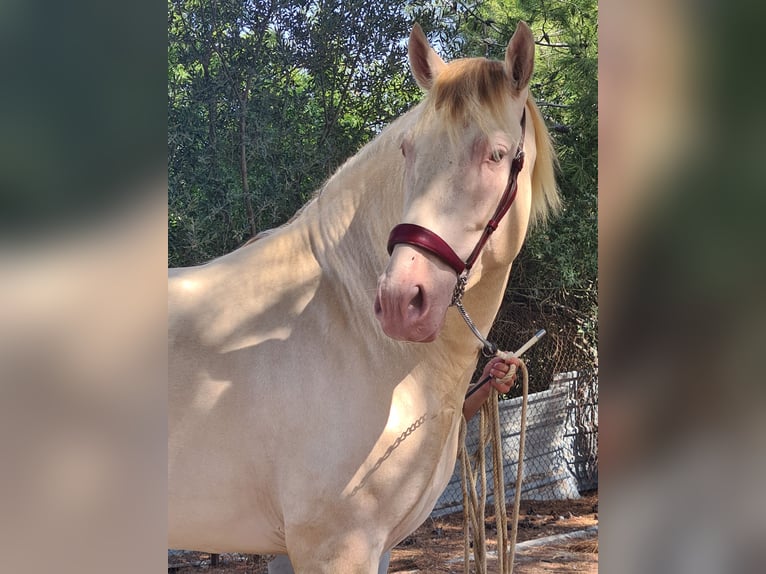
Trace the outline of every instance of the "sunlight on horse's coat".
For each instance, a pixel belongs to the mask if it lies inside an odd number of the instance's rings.
[[[225,381],[209,380],[198,385],[198,389],[192,405],[192,409],[208,411],[214,408],[221,395],[226,391],[231,384],[231,381]]]
[[[190,280],[182,280],[179,285],[179,288],[184,291],[190,293],[194,293],[199,290],[200,286],[197,282]]]

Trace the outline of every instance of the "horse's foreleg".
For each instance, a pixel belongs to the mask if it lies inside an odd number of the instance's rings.
[[[389,553],[382,553],[381,549],[375,547],[365,538],[364,534],[359,533],[334,538],[330,540],[325,539],[320,545],[312,546],[304,542],[292,545],[288,544],[288,550],[295,574],[335,574],[339,573],[358,574],[386,574],[389,558]]]
[[[347,555],[343,555],[323,560],[313,557],[309,560],[304,562],[296,557],[296,565],[294,569],[295,574],[335,574],[339,573],[358,574],[385,574],[387,571],[388,560],[385,561],[385,565],[381,563],[377,556],[373,557],[351,557]]]
[[[277,557],[268,564],[268,574],[296,574],[289,559],[285,554]],[[390,551],[383,554],[379,562],[378,567],[375,571],[378,574],[387,574],[390,560]]]

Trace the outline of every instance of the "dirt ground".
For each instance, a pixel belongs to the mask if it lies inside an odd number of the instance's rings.
[[[388,572],[402,574],[463,574],[463,518],[461,512],[435,519],[428,519],[419,529],[393,549]],[[522,501],[517,543],[568,533],[576,532],[598,525],[598,493],[593,493],[576,500],[558,501]],[[522,544],[517,551],[514,567],[514,574],[541,574],[579,572],[593,574],[598,573],[598,535],[594,532],[583,538],[553,541],[540,546],[526,547]],[[267,557],[244,555],[221,555],[218,566],[211,566],[209,554],[201,553],[186,553],[169,558],[169,571],[178,574],[197,574],[204,572],[219,574],[266,574]],[[488,550],[495,550],[495,534],[494,515],[486,519]],[[488,562],[488,572],[495,572],[496,563],[490,558]]]

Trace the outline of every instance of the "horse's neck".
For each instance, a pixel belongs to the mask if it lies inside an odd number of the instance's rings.
[[[361,313],[367,321],[374,321],[372,310],[379,275],[387,263],[386,245],[388,234],[401,217],[403,174],[403,161],[400,150],[401,134],[413,120],[417,109],[401,117],[345,164],[329,179],[313,203],[305,212],[310,244],[320,267],[326,284],[332,285],[335,291],[334,297],[352,313]]]

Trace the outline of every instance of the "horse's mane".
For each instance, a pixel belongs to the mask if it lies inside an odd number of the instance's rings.
[[[276,227],[259,231],[258,233],[247,240],[236,249],[239,249],[249,245],[272,234],[282,228],[290,224],[300,216],[313,201],[317,198],[319,191],[318,191],[304,204],[284,223]]]
[[[451,138],[455,139],[466,124],[474,123],[485,135],[498,128],[508,133],[518,129],[515,124],[518,120],[509,115],[510,84],[503,62],[481,58],[468,58],[452,61],[441,70],[427,96],[423,113],[418,123],[425,126],[437,116],[446,124]],[[537,156],[532,177],[532,201],[529,227],[545,223],[549,214],[558,210],[561,202],[555,179],[556,157],[549,132],[534,100],[530,94],[527,100],[527,110],[533,124],[536,137]]]
[[[527,109],[535,130],[536,142],[536,158],[532,178],[532,200],[530,218],[530,227],[537,225],[545,225],[549,215],[557,213],[560,209],[562,203],[555,177],[555,173],[558,163],[550,133],[536,104],[530,93],[527,100]]]

